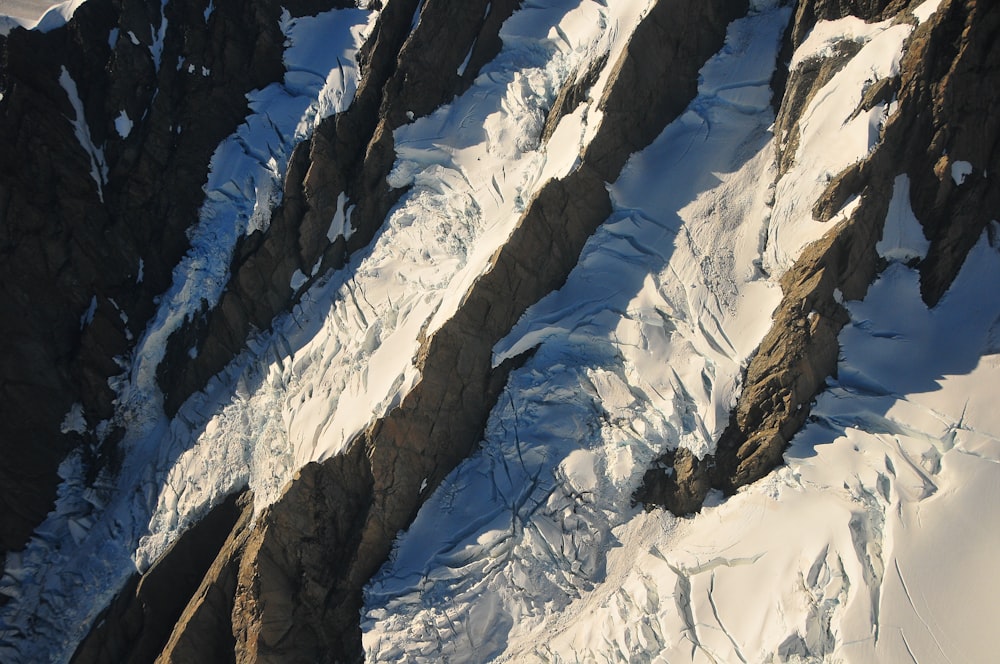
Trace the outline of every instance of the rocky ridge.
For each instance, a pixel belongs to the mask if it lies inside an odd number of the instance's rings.
[[[217,531],[210,537],[193,530],[142,578],[132,579],[73,661],[350,661],[360,657],[360,590],[389,553],[393,539],[441,479],[471,451],[515,361],[492,368],[490,350],[529,306],[564,281],[587,238],[612,210],[604,184],[615,179],[629,154],[647,144],[694,97],[699,65],[719,48],[727,23],[747,9],[742,2],[680,3],[660,0],[638,28],[624,57],[612,64],[612,82],[598,103],[605,120],[570,175],[547,184],[529,204],[516,229],[444,327],[422,343],[418,359],[421,380],[396,408],[376,422],[339,457],[302,467],[279,501],[253,522],[234,497],[204,522]],[[785,445],[807,418],[810,404],[837,366],[837,335],[848,319],[839,297],[859,299],[882,266],[875,249],[900,163],[907,164],[913,207],[932,245],[920,267],[925,301],[939,300],[975,239],[998,209],[996,189],[987,186],[985,174],[994,168],[996,127],[988,98],[968,93],[982,69],[995,73],[998,12],[984,2],[944,0],[931,21],[919,25],[910,39],[899,78],[873,82],[863,104],[895,99],[900,109],[883,128],[880,143],[867,158],[836,176],[814,210],[817,219],[831,219],[853,195],[861,200],[853,214],[805,251],[782,279],[784,298],[774,315],[774,325],[747,368],[743,393],[714,455],[699,459],[683,449],[660,460],[673,471],[651,470],[637,498],[682,514],[697,511],[711,487],[733,492],[779,465]],[[338,267],[367,244],[401,194],[385,181],[396,157],[392,130],[432,111],[465,88],[499,48],[498,28],[519,3],[426,1],[414,2],[389,2],[362,53],[363,76],[352,108],[321,123],[311,140],[296,147],[285,178],[282,202],[266,227],[242,240],[232,260],[231,280],[219,303],[172,336],[158,376],[170,413],[239,352],[249,334],[292,305],[310,281],[291,293],[287,285],[296,270],[313,277]],[[99,287],[96,307],[73,366],[103,362],[83,383],[59,361],[47,360],[55,375],[40,384],[58,397],[36,421],[52,432],[75,399],[83,399],[89,425],[112,415],[106,378],[119,370],[111,359],[126,352],[170,276],[170,257],[184,253],[183,230],[197,207],[198,162],[193,156],[183,182],[161,185],[135,162],[189,158],[175,143],[163,148],[150,124],[152,157],[135,146],[132,166],[115,153],[113,123],[94,121],[89,132],[111,167],[106,183],[91,184],[92,155],[81,149],[61,177],[73,182],[92,212],[113,222],[165,207],[176,223],[120,249],[119,284]],[[789,136],[775,157],[785,170],[794,161],[797,119],[811,98],[857,48],[843,41],[832,57],[807,62],[790,72],[780,103],[776,130]],[[911,20],[906,2],[818,2],[800,2],[788,34],[790,48],[801,43],[815,22],[852,14],[870,20]],[[261,3],[256,48],[264,70],[254,87],[281,76],[277,5]],[[66,445],[89,444],[107,468],[116,438],[74,433],[23,467],[48,472],[47,487]],[[567,83],[550,111],[543,137],[582,101],[606,62],[600,61]],[[42,495],[9,531],[3,548],[16,549],[51,499]],[[164,570],[187,565],[184,541],[199,552],[188,583],[165,589],[155,581]],[[101,97],[85,75],[72,72],[88,115],[112,119],[120,104],[91,111]],[[232,112],[214,129],[221,134],[245,112],[242,86],[225,84]],[[75,110],[61,101],[60,116],[50,114],[53,136],[79,146],[67,119]],[[326,239],[328,220],[352,205],[350,238]],[[72,315],[50,313],[70,331],[90,299],[76,287]],[[107,35],[118,5],[91,0]],[[142,289],[126,297],[139,268],[123,257],[142,255]],[[8,242],[23,265],[38,245]],[[974,171],[960,182],[952,177],[952,163],[971,162]],[[173,254],[146,255],[139,247],[163,241]],[[178,91],[172,97],[196,108],[206,98]],[[0,190],[0,200],[17,200],[21,183]],[[162,111],[168,138],[180,111]],[[204,65],[217,72],[229,51]],[[40,225],[49,211],[24,215]],[[13,201],[1,221],[18,217]],[[209,33],[203,47],[224,42]],[[11,495],[25,488],[13,477]],[[193,21],[204,8],[187,8]],[[162,44],[170,52],[171,26]],[[19,328],[12,339],[32,334]]]

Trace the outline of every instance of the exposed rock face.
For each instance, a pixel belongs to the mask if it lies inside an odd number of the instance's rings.
[[[906,47],[899,79],[872,86],[861,103],[870,106],[875,99],[896,96],[900,110],[890,118],[873,153],[834,178],[812,211],[818,220],[830,220],[852,195],[861,197],[854,214],[806,250],[781,280],[784,298],[774,315],[774,323],[748,367],[743,392],[714,454],[694,464],[679,454],[672,471],[650,470],[635,499],[665,506],[679,514],[697,512],[710,486],[731,492],[764,476],[780,463],[786,445],[808,417],[810,403],[824,387],[827,376],[835,375],[839,348],[836,337],[849,318],[833,294],[838,288],[846,299],[861,299],[882,266],[874,247],[879,239],[896,176],[902,169],[912,181],[910,203],[932,247],[920,266],[923,298],[932,307],[945,292],[987,223],[1000,215],[1000,191],[986,185],[984,174],[997,167],[998,120],[988,112],[989,102],[972,90],[972,70],[994,77],[1000,72],[1000,50],[997,46],[1000,10],[994,3],[944,1],[932,19],[916,28]],[[809,63],[793,72],[779,114],[778,126],[794,133],[792,119],[845,55],[842,49],[829,63]],[[798,21],[832,17],[826,3],[802,3],[790,28],[794,36],[804,32]],[[861,8],[861,18],[881,18],[901,8],[901,3],[875,3]],[[973,174],[957,185],[949,166],[954,159],[972,163]],[[780,166],[794,155],[794,147],[777,152]]]
[[[231,531],[241,532],[248,526],[252,510],[250,495],[231,496],[208,513],[201,521],[184,533],[145,574],[134,576],[97,623],[95,628],[77,650],[72,661],[80,664],[94,662],[120,663],[153,661],[164,647],[174,625],[206,575],[211,576],[213,562],[229,544],[226,540]]]
[[[18,155],[0,165],[0,333],[10,348],[0,363],[0,451],[6,459],[0,474],[0,552],[19,548],[51,506],[57,481],[56,468],[69,449],[82,446],[90,452],[94,468],[113,463],[116,436],[91,434],[98,423],[113,417],[112,393],[107,380],[122,370],[115,358],[126,357],[154,311],[154,298],[169,286],[173,267],[187,249],[186,230],[196,221],[211,153],[247,114],[246,93],[281,78],[284,37],[279,28],[280,3],[266,0],[249,4],[221,0],[206,19],[206,3],[193,0],[166,3],[93,0],[82,5],[65,28],[46,33],[15,30],[2,42],[0,141],[5,155]],[[62,420],[74,403],[82,404],[82,433],[60,433]],[[293,13],[314,12],[331,3],[304,1],[283,4]]]

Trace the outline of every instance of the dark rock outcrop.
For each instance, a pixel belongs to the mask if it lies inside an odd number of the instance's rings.
[[[92,470],[115,463],[114,437],[93,434],[97,423],[114,418],[113,395],[107,380],[122,371],[118,358],[126,358],[156,307],[153,299],[169,287],[173,267],[189,247],[185,232],[197,219],[210,155],[247,114],[246,93],[281,79],[284,36],[279,28],[280,4],[273,0],[248,3],[220,0],[206,19],[206,1],[178,0],[169,3],[92,0],[82,5],[65,27],[45,33],[16,29],[3,41],[0,56],[0,148],[7,157],[0,166],[0,335],[9,345],[0,362],[0,452],[6,461],[0,469],[0,551],[19,549],[52,505],[58,479],[55,468],[70,449],[85,449]],[[73,403],[81,403],[86,426],[77,433],[61,433],[63,419]],[[332,2],[301,0],[283,3],[294,15],[330,7]],[[124,112],[132,127],[115,127]]]
[[[95,627],[77,650],[72,659],[75,664],[85,664],[103,662],[110,664],[152,662],[164,647],[174,625],[217,557],[231,531],[246,529],[252,510],[252,501],[249,494],[231,496],[207,513],[205,517],[181,535],[145,574],[133,576],[110,607],[98,619]]]

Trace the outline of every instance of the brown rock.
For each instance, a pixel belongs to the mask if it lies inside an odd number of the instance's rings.
[[[214,508],[200,521],[182,534],[146,573],[132,577],[110,606],[97,620],[93,629],[77,649],[71,661],[75,664],[99,663],[118,664],[131,663],[138,664],[152,662],[161,651],[186,606],[219,554],[228,545],[227,536],[232,530],[241,531],[247,525],[252,509],[251,495],[231,496]]]

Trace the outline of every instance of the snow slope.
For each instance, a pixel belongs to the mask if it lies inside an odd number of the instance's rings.
[[[820,93],[807,115],[850,131],[843,149],[807,153],[769,195],[754,183],[774,181],[766,86],[786,10],[767,8],[731,25],[727,46],[703,71],[699,98],[651,147],[634,157],[612,190],[617,211],[593,237],[565,287],[536,305],[497,351],[497,360],[536,345],[535,357],[512,376],[477,454],[454,471],[429,500],[367,591],[363,638],[369,661],[726,662],[805,661],[989,661],[994,653],[989,636],[998,581],[989,559],[999,544],[1000,420],[988,407],[988,386],[997,384],[998,253],[983,237],[948,294],[933,311],[920,300],[917,274],[902,262],[924,254],[927,244],[909,206],[907,177],[899,176],[880,253],[892,262],[862,302],[849,303],[852,322],[841,334],[840,377],[818,401],[809,424],[794,440],[783,467],[726,502],[716,495],[699,515],[687,520],[630,506],[629,499],[649,461],[665,449],[685,445],[699,454],[710,451],[738,388],[739,369],[765,330],[778,288],[756,268],[769,262],[776,278],[806,243],[826,229],[806,212],[827,173],[865,155],[878,135],[844,126],[870,72],[893,72],[907,27],[866,26],[869,46]],[[804,143],[830,148],[842,135],[806,125]],[[857,25],[820,23],[816,32],[853,39]],[[889,112],[888,105],[876,109],[865,125]]]
[[[811,204],[833,174],[869,153],[894,105],[886,102],[852,118],[867,79],[895,75],[910,24],[821,22],[792,59],[794,67],[843,38],[864,43],[858,55],[823,88],[803,114],[796,165],[778,180],[769,83],[789,10],[774,0],[755,0],[750,15],[731,24],[725,47],[702,68],[698,98],[649,148],[633,156],[610,190],[615,211],[590,241],[564,287],[538,302],[494,350],[496,363],[534,347],[533,359],[514,373],[488,423],[480,449],[442,482],[365,593],[364,644],[369,661],[946,661],[989,661],[990,599],[1000,591],[986,554],[999,545],[1000,422],[988,406],[985,386],[1000,385],[1000,298],[986,286],[997,282],[1000,258],[984,236],[950,291],[932,312],[922,305],[909,261],[927,248],[908,203],[908,180],[900,174],[879,252],[892,263],[862,302],[851,302],[839,374],[786,454],[787,465],[727,501],[713,495],[701,514],[686,520],[632,506],[630,497],[653,458],[681,445],[700,455],[711,452],[740,390],[741,375],[781,296],[777,281],[804,246],[831,227],[811,219]],[[539,140],[546,112],[563,84],[603,57],[614,64],[649,1],[531,0],[502,27],[503,49],[468,91],[434,113],[397,129],[392,186],[411,186],[371,244],[338,273],[294,276],[290,289],[318,277],[292,313],[281,318],[168,422],[154,378],[168,334],[202,305],[217,300],[237,238],[267,224],[291,148],[323,117],[347,107],[357,84],[353,55],[375,15],[355,9],[282,22],[290,41],[285,81],[249,95],[254,116],[215,151],[201,223],[158,311],[116,385],[127,456],[120,476],[85,485],[80,457],[66,460],[58,506],[23,553],[10,555],[0,591],[12,598],[0,611],[0,659],[6,662],[65,661],[94,617],[133,570],[143,570],[186,528],[229,492],[250,487],[258,512],[271,503],[301,465],[338,454],[356,434],[400,400],[419,377],[412,362],[419,343],[452,315],[541,184],[570,170],[601,119],[594,106],[609,78],[606,66],[585,103],[565,117],[546,145]],[[329,237],[351,233],[347,200],[331,222]],[[921,5],[917,20],[929,20],[937,4]],[[65,427],[81,427],[79,413],[69,411]]]
[[[252,488],[258,510],[270,504],[301,465],[338,453],[354,435],[403,396],[417,378],[413,362],[420,335],[433,333],[453,313],[465,291],[509,234],[525,203],[545,180],[565,173],[577,159],[587,125],[581,111],[544,146],[538,143],[545,112],[566,80],[604,55],[615,61],[648,2],[619,3],[610,9],[599,2],[570,3],[557,1],[529,3],[502,27],[505,48],[461,98],[396,132],[399,159],[390,179],[397,186],[414,183],[369,249],[356,255],[343,271],[321,277],[291,314],[275,322],[273,334],[261,335],[203,393],[193,396],[170,422],[164,418],[155,376],[169,334],[206,302],[215,303],[225,282],[232,248],[239,236],[266,222],[266,211],[275,204],[284,167],[294,141],[308,134],[322,115],[344,109],[354,90],[353,49],[360,44],[366,24],[359,9],[282,22],[290,41],[285,82],[249,95],[253,114],[214,154],[201,221],[191,234],[192,249],[174,271],[174,282],[117,382],[119,422],[128,429],[122,445],[128,455],[119,479],[102,481],[100,493],[84,487],[80,459],[67,459],[58,507],[23,554],[11,556],[0,590],[17,599],[0,611],[0,654],[19,661],[62,660],[73,647],[93,617],[133,569],[145,570],[177,535],[231,491]],[[331,221],[331,233],[349,232],[349,207]],[[331,31],[347,51],[328,47]]]
[[[416,657],[478,662],[519,653],[529,644],[545,643],[553,618],[567,613],[574,601],[603,587],[620,529],[637,516],[629,500],[650,461],[665,450],[682,444],[703,455],[724,428],[738,391],[741,369],[768,327],[781,291],[758,270],[772,192],[755,184],[774,180],[768,128],[773,120],[768,83],[789,10],[767,6],[730,26],[725,48],[703,68],[698,99],[651,146],[632,158],[611,190],[615,212],[590,241],[564,287],[535,305],[496,350],[496,361],[537,345],[535,356],[513,375],[489,423],[482,449],[447,478],[399,542],[392,559],[368,587],[364,641],[371,661],[393,661]]]
[[[49,0],[0,0],[0,34],[5,35],[15,27],[22,27],[47,32],[62,26],[72,17],[78,7],[87,0],[66,0],[62,2],[53,2]]]

